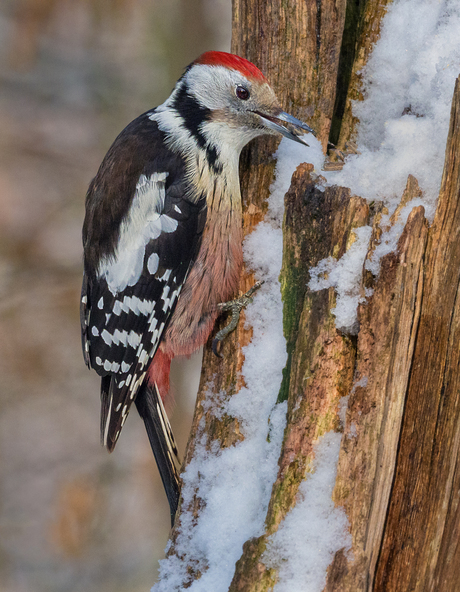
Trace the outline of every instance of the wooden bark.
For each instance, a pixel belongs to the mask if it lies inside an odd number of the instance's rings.
[[[380,35],[381,23],[386,12],[387,6],[391,0],[364,0],[347,3],[347,10],[338,77],[338,91],[336,100],[331,141],[341,149],[345,149],[347,142],[356,140],[358,118],[352,114],[353,101],[359,101],[363,99],[362,88],[362,71],[366,64],[373,48]]]
[[[354,240],[353,228],[368,223],[368,205],[361,198],[351,197],[347,189],[332,187],[321,193],[310,178],[311,165],[301,165],[294,175],[291,188],[286,196],[285,258],[282,273],[282,282],[285,305],[285,332],[287,339],[289,357],[282,390],[288,394],[287,426],[279,462],[278,476],[274,485],[266,520],[266,535],[248,543],[241,559],[237,564],[230,592],[266,590],[270,582],[276,582],[276,574],[264,567],[262,556],[265,549],[266,538],[276,531],[281,521],[295,504],[298,487],[311,469],[313,457],[312,444],[319,436],[340,426],[337,411],[340,399],[348,393],[352,386],[355,351],[352,340],[336,331],[331,310],[335,305],[334,289],[317,292],[307,291],[308,269],[325,257],[342,255],[347,245]],[[251,559],[248,567],[248,555]]]
[[[342,442],[334,500],[345,507],[353,539],[353,561],[344,568],[340,554],[330,568],[327,590],[368,590],[378,557],[393,476],[408,377],[420,315],[424,254],[427,237],[427,226],[422,206],[412,212],[398,244],[398,251],[383,257],[379,278],[373,287],[374,294],[359,310],[360,332],[359,330],[355,376],[356,386],[350,390],[345,432]]]
[[[301,6],[296,1],[264,3],[260,0],[254,7],[254,2],[235,0],[233,4],[234,33],[232,41],[232,51],[249,59],[262,69],[273,86],[283,107],[294,115],[307,121],[319,129],[324,145],[327,140],[333,108],[335,93],[335,82],[345,10],[345,1],[326,3],[321,14],[329,15],[326,26],[317,11],[319,6],[311,2]],[[275,162],[273,157],[278,141],[270,138],[263,138],[255,141],[243,152],[240,165],[242,197],[244,205],[243,219],[244,235],[248,234],[263,218],[266,211],[266,202],[273,177]],[[192,429],[192,436],[187,449],[185,464],[191,459],[195,445],[193,435],[203,416],[200,403],[213,376],[213,391],[217,393],[223,390],[230,396],[241,386],[238,372],[243,361],[241,349],[250,340],[251,332],[244,329],[243,319],[237,329],[223,344],[223,359],[217,359],[208,347],[204,352],[202,377]],[[228,422],[217,422],[210,411],[206,424],[206,432],[226,445],[232,444],[240,433],[234,419],[229,418]],[[320,109],[311,98],[325,85],[330,90],[328,105]],[[254,284],[254,278],[250,271],[244,271],[239,289],[244,292]],[[323,35],[324,43],[316,37],[316,31],[334,31]],[[279,67],[287,62],[290,67]],[[314,39],[315,52],[311,51]],[[292,71],[297,73],[293,80]],[[323,74],[320,80],[318,71]]]
[[[419,327],[410,371],[394,481],[377,570],[374,590],[380,591],[398,588],[410,590],[451,591],[460,590],[460,556],[458,552],[458,522],[460,517],[458,505],[459,480],[460,378],[459,372],[460,314],[458,299],[460,284],[460,81],[458,78],[454,95],[444,171],[440,195],[434,222],[429,231]]]
[[[458,365],[459,319],[458,293],[460,278],[459,217],[460,181],[458,148],[460,144],[460,84],[457,80],[441,191],[434,223],[428,231],[421,207],[413,209],[395,252],[386,256],[371,299],[358,311],[361,325],[358,342],[357,377],[367,377],[367,384],[350,393],[347,417],[348,432],[354,431],[343,439],[334,499],[346,508],[353,540],[353,561],[346,562],[339,553],[329,570],[328,591],[460,591],[460,558],[458,553],[459,393]],[[405,200],[418,193],[414,179],[409,179]]]
[[[268,4],[260,0],[255,3],[250,0],[233,0],[233,26],[232,51],[254,62],[265,74],[272,85],[284,109],[314,126],[324,146],[326,145],[333,113],[337,73],[346,2],[329,0],[320,4],[311,1],[304,4],[291,0],[287,2],[276,0]],[[210,410],[204,411],[202,403],[208,389],[217,394],[223,392],[224,398],[231,397],[242,385],[240,370],[243,362],[242,347],[250,341],[252,331],[244,329],[244,312],[236,330],[223,344],[221,360],[215,357],[209,343],[204,352],[202,373],[190,438],[183,465],[188,464],[193,456],[199,425],[203,426],[210,446],[217,440],[222,447],[229,446],[242,438],[237,419],[229,417],[219,421]],[[245,235],[249,234],[263,218],[267,207],[266,203],[273,178],[275,163],[273,156],[279,141],[274,138],[262,138],[254,141],[243,152],[240,162],[241,187],[243,203],[243,226]],[[242,294],[255,283],[251,270],[244,270],[240,284]],[[172,543],[169,555],[176,553],[174,543],[180,528],[181,506],[172,535]],[[191,511],[198,517],[201,501],[196,497]],[[191,570],[191,579],[200,576]],[[226,324],[223,318],[219,325]]]
[[[363,269],[362,291],[373,290],[358,308],[359,334],[345,335],[336,330],[332,310],[335,305],[335,289],[312,292],[307,288],[309,269],[328,256],[340,258],[355,240],[354,228],[368,224],[372,213],[373,230],[368,256],[372,253],[382,233],[377,205],[370,213],[368,203],[341,187],[317,188],[311,165],[299,165],[285,199],[284,250],[281,280],[288,359],[278,400],[288,400],[287,424],[263,535],[245,543],[229,591],[260,592],[273,589],[278,577],[276,570],[265,566],[263,556],[267,541],[296,503],[298,487],[311,470],[316,439],[330,430],[343,431],[334,499],[347,513],[352,541],[352,555],[338,550],[328,570],[325,592],[460,591],[459,512],[460,471],[458,464],[460,405],[459,363],[460,313],[457,296],[460,283],[460,86],[457,80],[441,193],[434,223],[429,229],[422,207],[415,208],[409,216],[396,251],[383,257],[378,278]],[[339,48],[351,44],[343,36],[346,2],[257,2],[234,0],[234,33],[232,50],[255,62],[267,74],[285,109],[315,126],[325,147],[337,109],[337,92],[347,96],[341,119],[340,144],[352,138],[356,127],[348,107],[359,86],[358,70],[365,64],[378,33],[386,4],[368,0],[354,17],[356,31],[344,31],[355,40],[348,88],[340,88],[344,78],[339,75]],[[185,464],[192,459],[199,430],[205,430],[209,446],[229,447],[243,438],[236,418],[225,416],[219,419],[201,403],[207,390],[229,399],[241,386],[242,347],[250,341],[251,333],[242,322],[223,346],[223,359],[217,359],[207,347],[204,353],[201,383]],[[241,158],[244,234],[248,234],[264,217],[269,187],[273,177],[276,142],[265,139],[252,143]],[[402,206],[421,193],[415,178],[409,177],[401,204],[389,222],[396,225]],[[348,395],[345,427],[338,418],[338,405]],[[249,269],[242,276],[240,290],[245,292],[254,281]],[[202,501],[196,497],[190,509],[198,520]],[[169,553],[174,553],[174,541],[180,522],[180,513]],[[189,565],[190,581],[201,576]]]
[[[261,0],[233,0],[233,26],[232,51],[252,61],[263,71],[274,88],[284,108],[312,126],[325,146],[329,135],[336,94],[337,73],[345,18],[346,0],[328,0],[299,2],[295,0],[272,0],[268,2]]]

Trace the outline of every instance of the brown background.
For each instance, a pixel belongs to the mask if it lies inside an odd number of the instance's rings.
[[[86,189],[111,141],[132,118],[163,101],[186,65],[206,49],[230,49],[231,3],[227,0],[12,0],[0,3],[0,592],[147,591],[156,579],[157,559],[162,556],[169,529],[169,510],[140,419],[132,413],[114,455],[108,455],[99,445],[99,380],[85,368],[81,357],[78,312],[81,271],[81,230]],[[174,375],[174,389],[181,392],[172,422],[183,452],[187,438],[194,395],[184,396],[185,389],[197,383],[197,361]]]

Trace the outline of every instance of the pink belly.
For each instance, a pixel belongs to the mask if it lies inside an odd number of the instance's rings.
[[[197,259],[190,272],[181,292],[179,300],[159,348],[160,352],[156,354],[148,372],[148,380],[157,383],[162,399],[166,396],[169,385],[169,366],[162,357],[171,359],[178,355],[189,355],[194,352],[206,342],[214,326],[218,314],[217,305],[234,297],[237,291],[242,264],[242,231],[241,214],[233,212],[214,214],[210,212]]]

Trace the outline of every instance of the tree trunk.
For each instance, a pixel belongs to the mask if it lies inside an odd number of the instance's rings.
[[[287,424],[262,537],[247,540],[234,572],[230,591],[256,592],[273,589],[278,579],[277,569],[263,561],[267,543],[299,499],[298,489],[311,471],[317,439],[331,431],[343,432],[333,499],[347,513],[353,553],[337,550],[327,571],[327,592],[397,592],[422,591],[454,592],[460,589],[459,511],[460,469],[458,457],[460,438],[460,387],[459,368],[460,310],[457,299],[460,283],[460,86],[457,79],[441,192],[433,225],[429,229],[422,207],[415,208],[409,216],[396,251],[383,257],[378,278],[364,271],[361,289],[374,291],[359,307],[357,335],[343,334],[336,329],[332,311],[337,299],[333,288],[314,292],[308,289],[309,270],[326,257],[340,258],[356,239],[356,228],[373,222],[368,258],[381,236],[379,211],[341,187],[316,188],[312,165],[299,165],[285,199],[284,250],[281,280],[288,359],[278,401],[288,400]],[[331,138],[342,146],[355,135],[356,123],[351,114],[351,100],[359,96],[359,74],[378,35],[386,3],[374,0],[352,5],[344,0],[316,2],[233,0],[233,51],[251,60],[263,70],[285,109],[315,127],[324,149]],[[243,348],[252,336],[242,320],[223,346],[221,360],[205,348],[201,383],[185,464],[192,460],[199,434],[207,433],[209,446],[227,448],[244,439],[237,418],[216,416],[210,407],[202,404],[208,390],[227,401],[242,387]],[[241,160],[244,230],[247,235],[264,218],[269,187],[273,179],[275,140],[259,139],[246,148]],[[416,178],[409,177],[400,207],[420,193]],[[196,496],[193,507],[183,508],[199,520],[202,501]],[[255,282],[249,269],[241,278],[242,293]],[[175,543],[181,524],[179,515],[168,554],[176,554]],[[340,421],[339,408],[347,400],[346,421]],[[202,576],[190,568],[190,582]],[[398,220],[399,207],[389,223]]]

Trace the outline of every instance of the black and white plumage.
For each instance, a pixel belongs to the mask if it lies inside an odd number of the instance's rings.
[[[129,125],[118,137],[109,151],[88,191],[87,210],[83,232],[85,248],[85,267],[82,296],[82,332],[85,361],[103,377],[102,440],[109,450],[113,448],[130,406],[135,397],[164,330],[168,323],[191,263],[198,250],[206,216],[206,201],[204,195],[192,201],[188,198],[183,161],[165,147],[163,134],[145,113]]]
[[[83,231],[84,269],[81,308],[82,339],[85,362],[101,376],[101,439],[109,451],[113,450],[133,401],[144,420],[170,503],[172,519],[178,504],[179,483],[173,457],[177,451],[162,403],[169,386],[169,365],[173,356],[192,353],[207,340],[218,313],[217,305],[235,294],[241,265],[241,203],[238,174],[238,162],[241,149],[250,139],[265,133],[280,133],[295,140],[301,141],[281,123],[286,122],[308,131],[308,127],[281,110],[267,81],[254,65],[236,56],[219,52],[208,52],[189,66],[168,100],[161,106],[140,116],[124,129],[110,148],[88,190]]]

